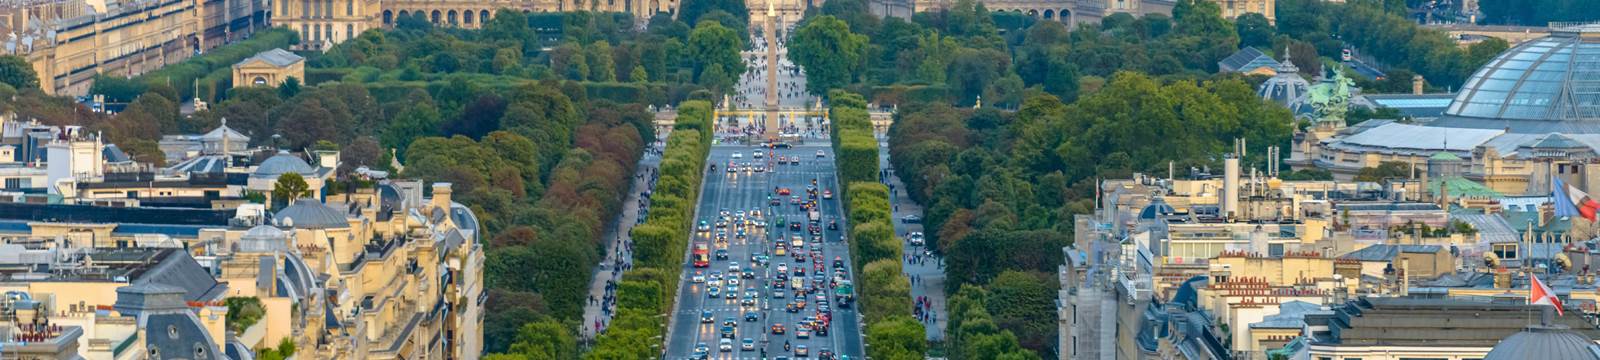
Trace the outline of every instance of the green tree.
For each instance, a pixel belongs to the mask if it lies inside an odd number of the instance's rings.
[[[522,54],[518,51],[511,49],[504,48],[496,50],[492,65],[495,73],[503,75],[510,75],[521,69],[521,60]]]
[[[715,22],[705,21],[698,24],[690,34],[688,43],[689,59],[692,64],[697,81],[703,84],[733,84],[739,75],[743,73],[743,62],[738,52],[743,48],[742,41],[735,31]]]
[[[986,304],[988,311],[992,314],[997,325],[1016,334],[1023,334],[1018,337],[1019,344],[1025,348],[1041,352],[1050,348],[1054,341],[1057,328],[1052,316],[1056,311],[1053,305],[1059,285],[1054,278],[1043,273],[1027,273],[1016,271],[1005,271],[986,287],[991,292]]]
[[[32,66],[27,60],[20,56],[12,55],[0,56],[0,82],[11,86],[16,89],[35,89],[39,88],[38,76]]]
[[[1480,41],[1473,44],[1468,47],[1467,56],[1467,61],[1473,68],[1480,67],[1508,49],[1510,45],[1506,40],[1493,37],[1488,37]]]
[[[607,82],[616,81],[616,68],[610,44],[604,41],[598,41],[585,47],[586,54],[585,57],[589,62],[589,75],[588,79],[592,81]]]
[[[868,356],[874,359],[915,360],[923,359],[927,349],[925,327],[914,319],[906,315],[897,315],[876,322],[870,323],[866,330],[867,342],[873,345],[868,348]]]
[[[509,348],[508,353],[520,355],[525,359],[549,359],[566,360],[577,359],[579,353],[577,343],[571,327],[549,318],[539,320],[525,324],[518,330],[515,343]]]
[[[262,306],[259,298],[253,297],[229,297],[224,299],[224,303],[228,308],[226,323],[229,330],[240,333],[257,323],[265,314],[265,310]]]
[[[629,75],[628,80],[635,83],[646,83],[650,81],[649,76],[644,66],[640,65],[636,65],[632,70]]]
[[[285,99],[291,98],[300,93],[301,88],[299,79],[291,76],[285,78],[284,82],[278,86],[278,90],[281,97]]]
[[[867,48],[868,37],[851,32],[849,24],[828,14],[810,20],[798,29],[789,44],[789,56],[791,61],[805,69],[807,77],[807,90],[816,95],[824,95],[829,89],[840,88],[854,81],[862,70]]]
[[[1377,182],[1397,178],[1403,179],[1413,177],[1411,164],[1403,162],[1395,161],[1385,161],[1374,167],[1365,167],[1359,170],[1355,178],[1356,181],[1371,182]]]
[[[1272,46],[1275,29],[1267,18],[1261,14],[1257,13],[1248,13],[1239,16],[1234,19],[1235,30],[1239,37],[1240,47],[1249,46],[1253,46],[1259,48]]]
[[[275,182],[272,192],[272,196],[275,200],[284,204],[288,204],[299,198],[312,196],[313,192],[305,180],[299,173],[291,172],[281,174]]]

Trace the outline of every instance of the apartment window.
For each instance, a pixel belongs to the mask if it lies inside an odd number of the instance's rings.
[[[300,17],[305,18],[310,17],[311,13],[313,10],[310,0],[302,0],[302,5]]]
[[[6,178],[4,184],[6,190],[17,190],[21,189],[21,179],[13,178]]]
[[[313,37],[313,41],[320,42],[322,39],[322,27],[318,26],[313,26],[314,33]]]
[[[323,0],[324,11],[323,13],[326,18],[333,18],[334,9],[333,5],[332,0]],[[331,36],[331,30],[330,32],[330,38]]]
[[[354,16],[354,9],[353,11],[354,4],[354,0],[347,0],[347,16]]]
[[[346,38],[353,38],[356,36],[356,32],[354,31],[353,24],[347,24],[346,27]]]
[[[1513,243],[1511,244],[1496,244],[1492,245],[1492,251],[1499,259],[1517,259],[1517,245]]]
[[[330,41],[334,41],[334,34],[332,24],[324,24],[323,28],[327,38]]]

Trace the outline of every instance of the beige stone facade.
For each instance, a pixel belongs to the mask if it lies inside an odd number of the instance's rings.
[[[72,0],[68,1],[38,1],[11,3],[0,7],[1,30],[18,34],[8,53],[25,57],[39,74],[40,86],[47,93],[65,95],[86,95],[95,74],[134,76],[185,60],[196,53],[246,36],[264,22],[266,14],[260,0],[221,0],[131,1],[116,3]]]
[[[273,14],[273,25],[287,28],[297,32],[301,39],[298,49],[324,51],[333,45],[352,38],[369,29],[380,27],[380,0],[281,0],[276,2]]]
[[[1097,23],[1105,16],[1118,13],[1127,13],[1136,17],[1156,13],[1170,15],[1176,3],[1171,0],[983,0],[983,4],[989,11],[1009,11],[1045,20],[1059,21],[1068,24],[1069,28],[1081,23]],[[1221,8],[1223,17],[1230,19],[1249,13],[1260,13],[1275,22],[1275,0],[1207,0],[1217,3]],[[953,0],[914,0],[913,4],[915,12],[934,11],[946,8],[957,2]]]
[[[275,87],[281,85],[291,77],[303,82],[305,78],[304,59],[281,49],[273,49],[244,60],[233,66],[233,83],[235,87],[256,86]]]

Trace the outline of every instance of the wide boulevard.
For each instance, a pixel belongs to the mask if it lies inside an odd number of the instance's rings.
[[[685,282],[678,295],[678,310],[672,317],[667,359],[694,359],[701,344],[710,359],[754,359],[803,358],[797,354],[804,345],[809,359],[819,359],[824,351],[835,353],[834,359],[860,359],[864,351],[859,320],[854,303],[847,308],[834,298],[835,258],[843,263],[844,279],[855,280],[844,236],[845,223],[831,150],[825,140],[815,140],[786,149],[772,149],[756,145],[722,144],[713,146],[708,163],[717,167],[705,177],[703,194],[698,205],[694,242],[708,244],[710,259],[708,267],[695,267],[692,253],[683,268]],[[819,225],[822,244],[815,247],[807,212],[801,204],[811,201],[806,189],[816,180],[816,206],[820,211]],[[808,318],[821,319],[820,300],[825,298],[831,311],[825,336],[815,329],[801,339],[801,323]],[[786,256],[777,256],[777,241],[791,242],[795,235],[802,238],[801,246],[786,246]],[[728,278],[739,278],[729,269],[735,266],[742,271],[753,271],[753,279],[738,279],[738,285],[730,285]],[[801,289],[817,287],[811,295],[795,294],[794,280],[801,279]],[[786,285],[777,285],[780,264],[788,270]],[[752,262],[752,254],[771,257],[765,266]],[[724,336],[724,323],[731,319],[735,325],[731,336]],[[792,312],[786,308],[801,298],[807,306]],[[725,352],[719,344],[722,338],[729,337],[732,347]],[[798,159],[799,164],[778,164],[778,157]],[[792,255],[802,248],[811,255],[799,260]],[[725,212],[729,215],[725,229],[717,227]],[[726,233],[726,246],[719,244],[717,233]],[[788,188],[790,195],[779,196],[777,188]],[[710,231],[702,231],[697,224],[704,220]],[[733,173],[726,170],[730,163],[741,168]],[[774,334],[774,324],[784,327],[782,334]],[[727,259],[719,259],[718,250],[726,250]],[[787,224],[800,222],[798,232]],[[718,287],[717,296],[711,296],[711,287]],[[737,291],[732,297],[726,295],[728,288]],[[753,345],[747,349],[743,343],[748,339]],[[755,159],[754,152],[762,152],[764,156]],[[823,276],[815,276],[820,265]],[[764,168],[753,172],[751,166]]]

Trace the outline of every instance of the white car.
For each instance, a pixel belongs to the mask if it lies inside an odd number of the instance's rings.
[[[732,339],[724,338],[719,340],[719,350],[722,352],[729,352],[733,351],[733,344]]]
[[[707,280],[706,279],[705,275],[698,273],[696,273],[692,278],[692,282],[697,283],[703,283]]]
[[[758,159],[764,158],[764,153],[763,153],[759,151],[754,151],[756,152],[752,152],[752,157]]]
[[[742,153],[737,152],[733,152],[731,156],[732,159],[741,159],[742,157]]]
[[[818,158],[822,158],[826,157],[826,155],[825,151],[821,150],[818,150],[816,153],[816,157]]]

